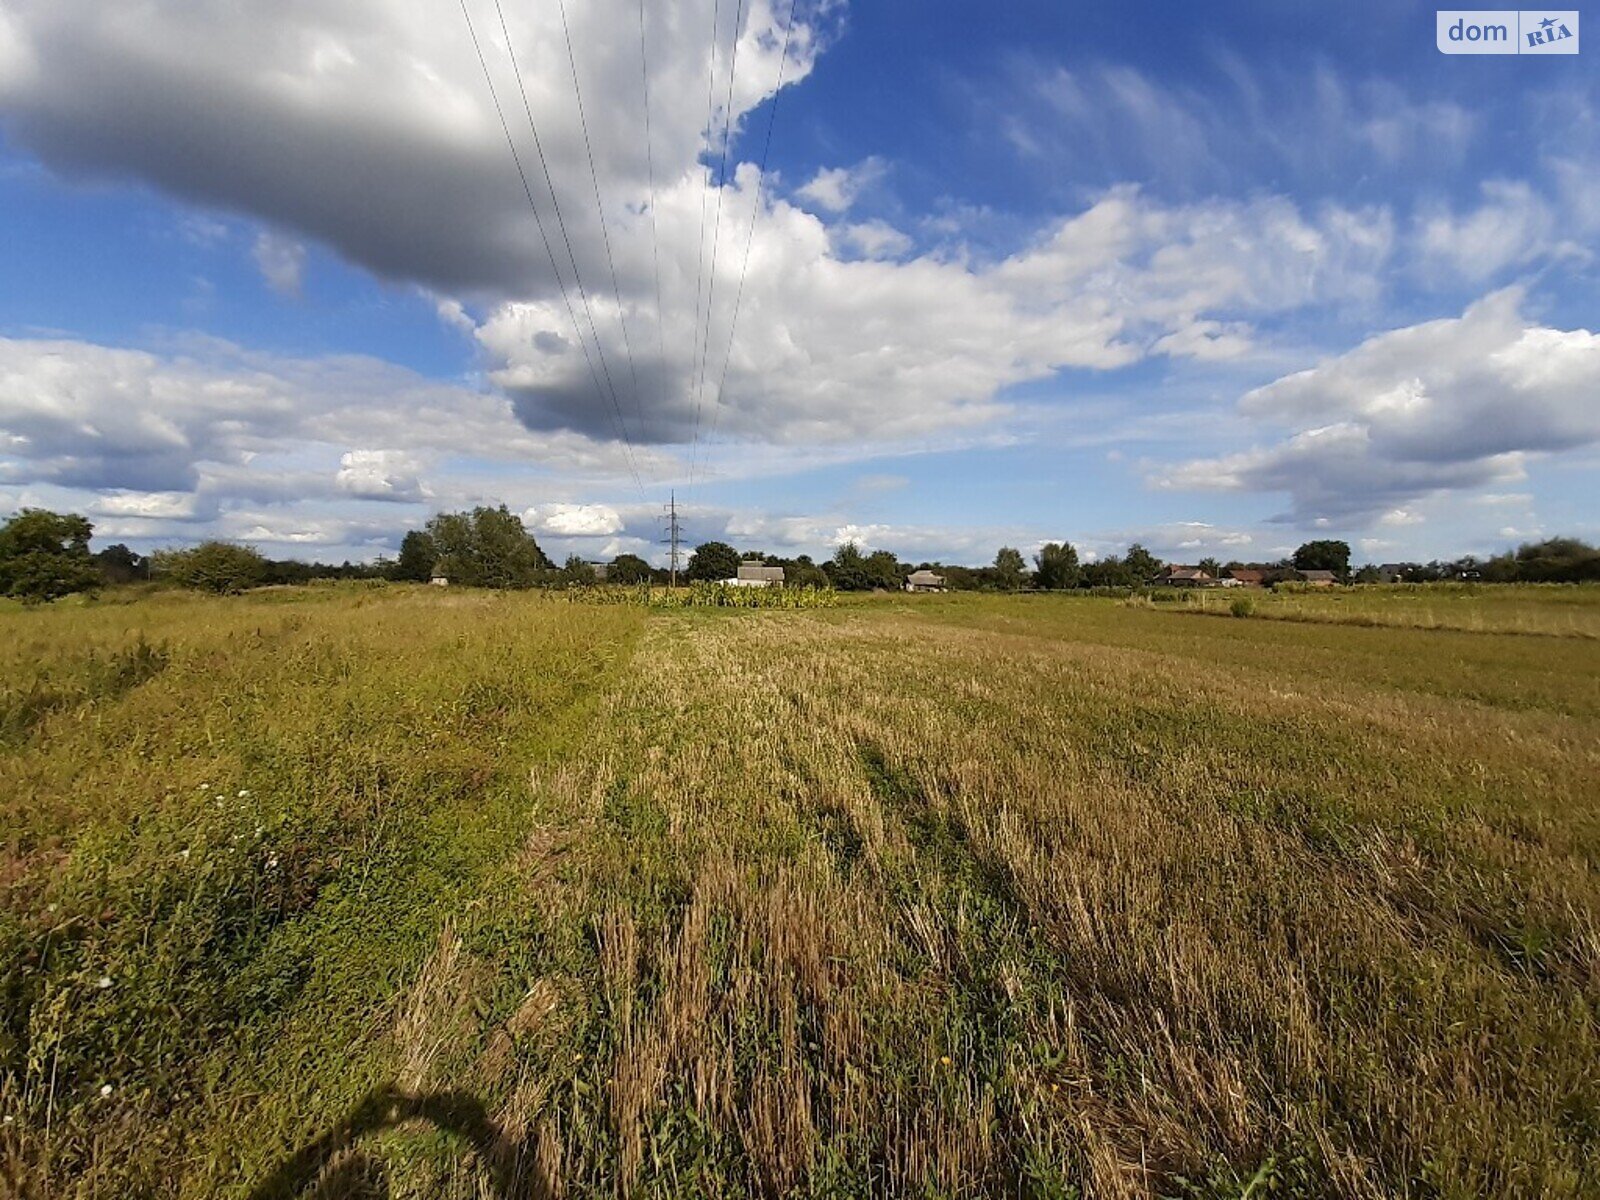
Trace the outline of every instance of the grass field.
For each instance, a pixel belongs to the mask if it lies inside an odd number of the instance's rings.
[[[1316,623],[1336,623],[1386,627],[1592,638],[1600,639],[1600,608],[1593,588],[1556,585],[1425,584],[1264,591],[1219,589],[1189,591],[1168,597],[1198,612],[1227,616],[1235,603],[1243,602],[1254,617]]]
[[[1348,1196],[1586,1196],[1600,1189],[1600,589],[1268,598],[1250,620],[1203,614],[1192,605],[1049,597],[886,597],[806,611],[665,610],[419,588],[347,586],[203,599],[176,594],[0,614],[0,1189],[28,1196]]]

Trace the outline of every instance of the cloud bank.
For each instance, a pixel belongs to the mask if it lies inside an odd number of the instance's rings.
[[[1524,292],[1511,287],[1486,296],[1458,317],[1429,322],[1375,336],[1347,353],[1249,392],[1240,403],[1241,413],[1263,426],[1296,430],[1281,441],[1241,453],[1189,462],[1157,478],[1162,487],[1287,493],[1293,505],[1285,517],[1301,523],[1367,523],[1388,513],[1388,524],[1402,524],[1407,502],[1447,489],[1470,488],[1521,478],[1530,455],[1577,449],[1600,442],[1600,336],[1586,330],[1561,330],[1535,324],[1523,316]]]

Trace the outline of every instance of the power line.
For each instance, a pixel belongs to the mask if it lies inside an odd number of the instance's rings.
[[[634,390],[636,414],[640,423],[644,421],[641,391],[635,362],[631,349],[631,342],[608,230],[582,95],[581,88],[564,0],[557,0],[575,93],[601,228],[602,236],[615,296],[627,359]]]
[[[628,434],[620,403],[594,318],[592,309],[565,223],[563,212],[533,114],[500,0],[493,0],[506,42],[508,54],[523,102],[527,119],[562,238],[589,325],[621,434],[624,441],[631,470],[642,494],[644,489],[639,476],[631,439]],[[582,334],[580,328],[577,332],[581,342]],[[465,0],[461,0],[465,12]]]
[[[702,398],[695,386],[695,365],[694,348],[700,344],[700,305],[704,276],[704,236],[708,203],[707,191],[710,185],[710,168],[708,163],[706,169],[706,186],[702,190],[702,211],[697,247],[697,276],[693,336],[691,343],[690,376],[690,387],[695,390],[695,410],[693,439],[691,449],[691,478],[698,444]],[[717,29],[720,12],[720,0],[714,0],[707,96],[707,115],[706,132],[708,140],[714,136],[714,103],[717,50]]]
[[[788,17],[760,164],[757,190],[749,224],[734,308],[732,312],[726,353],[713,407],[708,443],[714,434],[733,349],[738,319],[742,303],[755,226],[760,213],[767,173],[767,166],[791,37],[793,29],[796,0],[790,0]],[[694,467],[693,459],[691,465],[691,481]]]
[[[461,9],[493,103],[542,241],[550,261],[557,285],[598,393],[603,395],[605,390],[602,386],[564,282],[550,241],[503,109],[465,0],[461,0]],[[612,395],[618,426],[628,450],[627,461],[636,486],[643,496],[644,489],[632,456],[632,447],[621,419],[620,407],[616,407],[614,389]],[[596,350],[601,348],[596,337]]]
[[[666,356],[664,332],[664,310],[662,299],[656,193],[653,164],[653,145],[644,0],[639,0],[638,9],[639,16],[641,79],[644,104],[645,138],[649,184],[649,197],[652,231],[652,248],[660,362],[660,369],[665,372]]]
[[[720,227],[726,186],[727,162],[733,120],[732,95],[737,66],[740,27],[742,23],[743,0],[738,0],[731,42],[731,52],[724,110],[724,136],[718,175],[717,204],[711,254],[705,328],[700,354],[699,381],[697,385],[697,419],[700,409],[698,397],[703,395],[711,329],[716,280],[716,264],[720,238]],[[697,460],[697,437],[691,455],[690,484],[692,489]]]

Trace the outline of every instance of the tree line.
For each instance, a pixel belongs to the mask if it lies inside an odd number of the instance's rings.
[[[423,582],[442,577],[457,585],[503,589],[592,585],[600,581],[601,569],[575,555],[556,567],[518,517],[503,505],[435,515],[423,528],[406,532],[397,558],[338,565],[268,558],[250,546],[217,540],[142,556],[120,543],[91,553],[92,523],[85,517],[29,507],[0,525],[0,594],[32,603],[149,579],[216,593],[323,579],[378,579]],[[888,549],[868,551],[848,541],[820,564],[807,555],[786,557],[711,540],[695,546],[680,577],[691,582],[731,579],[745,562],[784,568],[786,587],[829,587],[843,591],[901,590],[913,571],[932,570],[953,590],[1019,591],[1146,587],[1168,566],[1137,542],[1123,554],[1085,559],[1069,541],[1046,543],[1029,561],[1017,547],[1001,547],[991,565],[982,567],[906,561]],[[1352,568],[1349,544],[1329,538],[1305,543],[1289,558],[1267,563],[1223,562],[1207,557],[1194,565],[1216,580],[1230,570],[1252,569],[1267,585],[1292,579],[1307,571],[1329,571],[1342,582],[1430,582],[1460,580],[1494,583],[1600,581],[1600,549],[1575,538],[1550,538],[1492,557]],[[620,554],[603,566],[604,583],[627,585],[668,583],[670,573],[633,554]]]

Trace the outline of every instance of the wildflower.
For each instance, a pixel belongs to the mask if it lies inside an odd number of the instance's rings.
[[[189,848],[184,848],[180,853],[181,858],[186,861],[189,859],[191,852]]]
[[[10,1114],[6,1114],[0,1121],[5,1125],[10,1125],[14,1123],[14,1116]]]
[[[102,1085],[100,1089],[100,1094],[103,1098],[111,1095],[113,1090],[112,1086],[108,1083]]]
[[[237,792],[237,798],[245,798],[250,796],[251,794],[248,789],[242,789]]]
[[[952,1060],[950,1056],[946,1055],[941,1057],[939,1061],[942,1066],[948,1067],[952,1064]]]
[[[110,989],[113,985],[112,979],[108,976],[103,975],[99,979],[97,985],[100,990],[105,990]]]
[[[267,860],[267,866],[270,868],[276,868],[279,864],[278,856],[274,855]]]
[[[199,790],[204,791],[209,790],[209,783],[202,782],[199,786]]]

